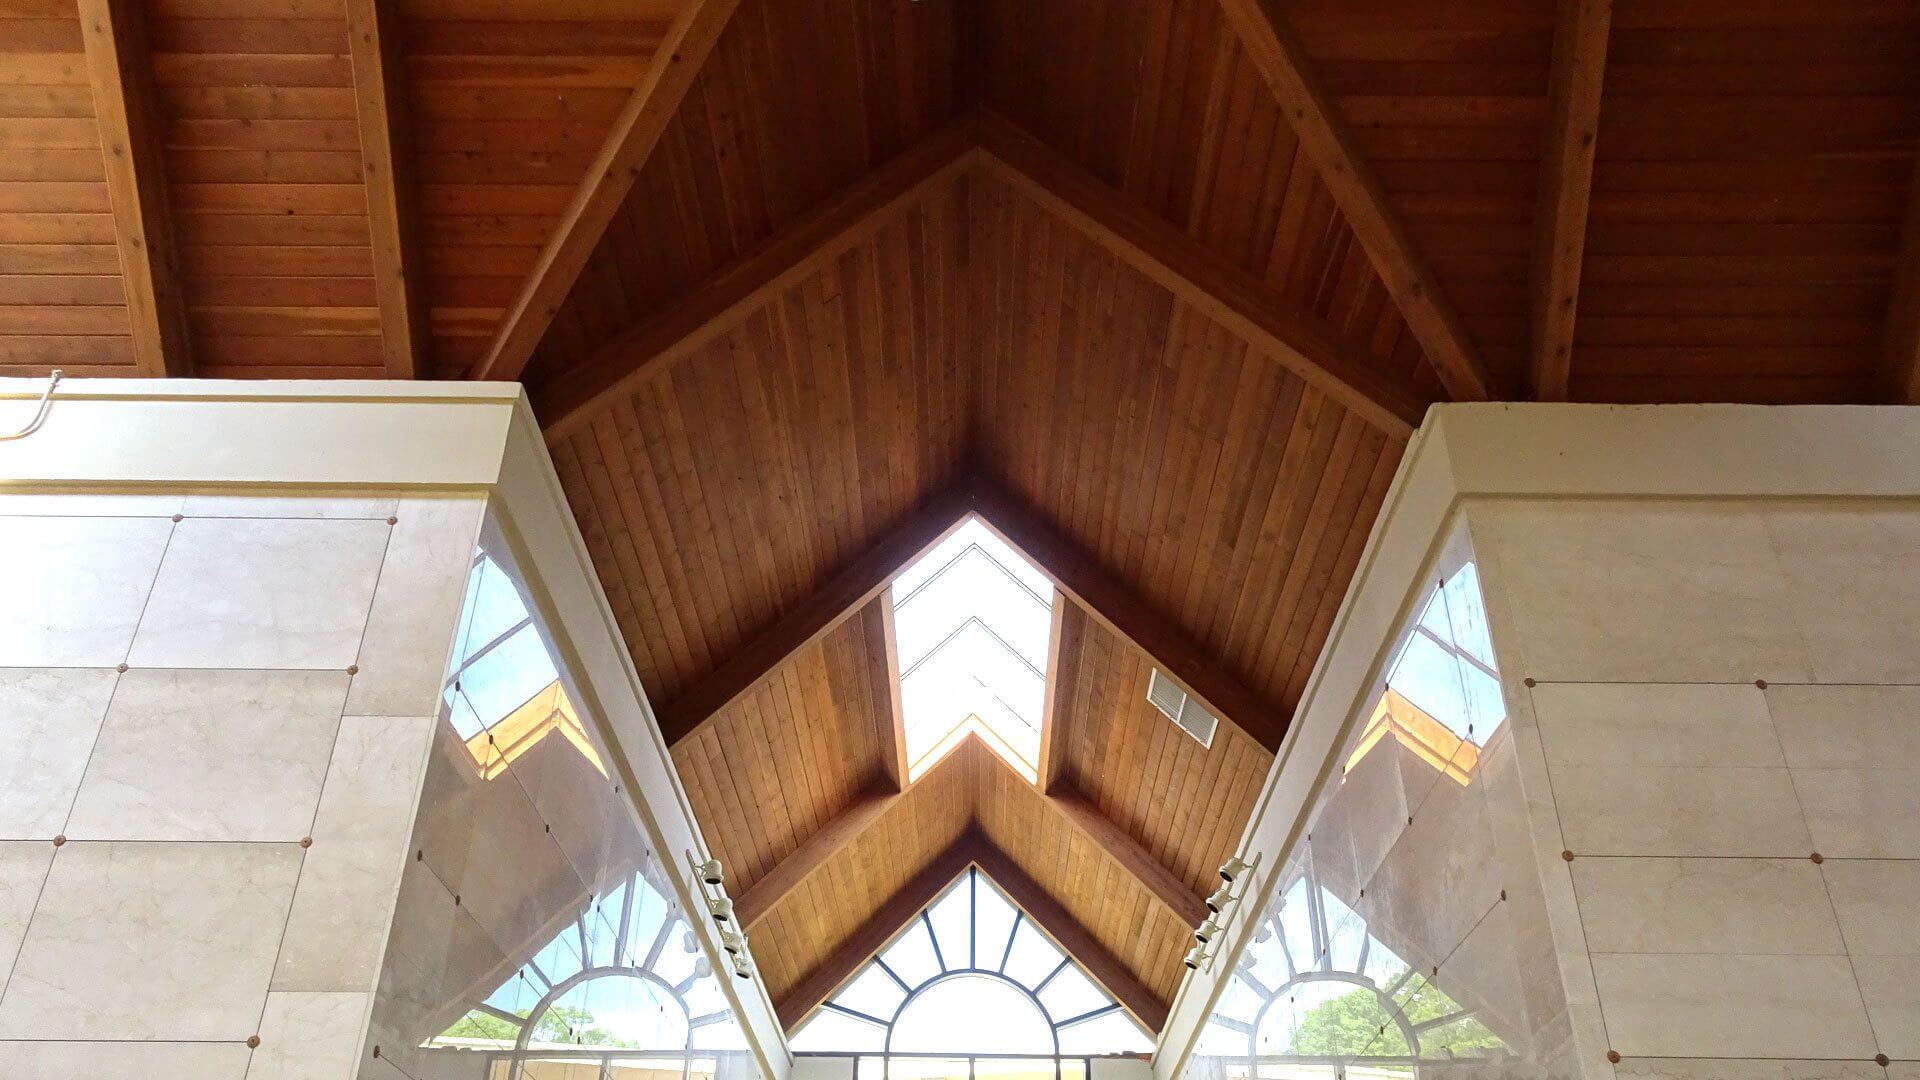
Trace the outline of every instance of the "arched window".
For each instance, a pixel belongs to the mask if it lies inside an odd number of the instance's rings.
[[[495,1052],[518,1064],[581,1049],[663,1054],[670,1058],[692,1051],[744,1050],[746,1043],[718,982],[681,911],[642,871],[634,871],[601,892],[576,916],[562,925],[545,945],[432,1043]],[[684,1060],[675,1060],[676,1071],[685,1069]]]
[[[1258,926],[1203,1029],[1196,1053],[1211,1058],[1248,1063],[1245,1075],[1261,1074],[1259,1067],[1279,1063],[1406,1063],[1501,1055],[1507,1048],[1498,1036],[1436,984],[1427,970],[1411,967],[1371,933],[1365,920],[1321,884],[1310,870],[1300,874],[1287,889],[1278,908]]]
[[[972,866],[797,1029],[790,1043],[796,1051],[849,1054],[1012,1055],[1035,1058],[1148,1052],[1153,1042],[1134,1020],[980,871]]]

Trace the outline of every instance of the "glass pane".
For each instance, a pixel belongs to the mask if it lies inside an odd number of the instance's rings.
[[[573,987],[534,1017],[534,1041],[546,1044],[560,1043],[638,1049],[675,1049],[687,1046],[688,1032],[687,1015],[670,990],[635,974],[620,974],[589,979]]]
[[[1053,1030],[1046,1017],[1027,995],[995,976],[961,975],[947,978],[922,991],[900,1013],[893,1030],[892,1049],[897,1052],[1053,1054],[1054,1048]]]
[[[1037,1059],[979,1059],[974,1062],[974,1080],[1055,1080],[1056,1073],[1055,1062],[1050,1058]]]
[[[790,1040],[791,1049],[804,1052],[846,1052],[851,1053],[882,1052],[885,1047],[886,1030],[882,1027],[827,1009],[820,1009],[800,1026]]]
[[[953,1059],[894,1057],[887,1062],[887,1074],[891,1080],[967,1080],[969,1073],[969,1062],[964,1059]]]
[[[1016,911],[988,878],[977,877],[975,904],[976,966],[997,971],[1006,954],[1014,927]]]
[[[945,969],[951,970],[972,967],[972,874],[963,876],[951,889],[928,910],[928,915]]]
[[[906,998],[906,993],[895,980],[877,965],[869,965],[832,999],[835,1004],[889,1022]]]
[[[1029,988],[1037,986],[1058,967],[1063,958],[1059,950],[1027,921],[1023,919],[1013,937],[1013,947],[1004,970],[1008,977]]]
[[[941,970],[933,949],[931,938],[923,921],[917,919],[909,931],[880,954],[880,959],[909,987],[917,987],[940,974]]]
[[[1113,1012],[1061,1029],[1059,1033],[1061,1054],[1095,1055],[1124,1053],[1145,1053],[1153,1051],[1153,1041],[1125,1012]]]
[[[1111,999],[1074,965],[1069,964],[1050,979],[1039,993],[1040,1002],[1057,1024],[1113,1004]]]

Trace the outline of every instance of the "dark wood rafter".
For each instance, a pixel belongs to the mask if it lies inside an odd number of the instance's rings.
[[[1059,773],[1061,753],[1057,743],[1065,726],[1063,717],[1073,698],[1077,667],[1081,618],[1064,592],[1056,591],[1052,607],[1048,662],[1043,707],[1043,736],[1036,765],[1036,785],[1043,795],[1051,793]]]
[[[79,0],[86,64],[104,157],[107,188],[130,324],[134,362],[141,376],[185,376],[192,372],[191,341],[175,254],[171,209],[162,158],[162,122],[155,94],[143,4],[136,0]]]
[[[1320,317],[1280,301],[1262,281],[1218,258],[1180,230],[1131,201],[1001,117],[982,112],[975,123],[988,164],[1015,187],[1123,261],[1262,351],[1279,359],[1286,367],[1394,437],[1406,438],[1424,415],[1425,406],[1356,344],[1346,341]]]
[[[1169,1005],[1141,982],[1091,932],[1068,912],[1045,888],[999,848],[982,839],[974,855],[974,863],[1003,890],[1019,909],[1085,969],[1087,974],[1150,1032],[1158,1032],[1165,1026]]]
[[[1902,244],[1896,268],[1887,322],[1882,368],[1883,376],[1883,400],[1896,404],[1920,405],[1920,156],[1917,156],[1903,230]]]
[[[735,902],[735,915],[741,925],[750,928],[762,921],[777,903],[888,812],[902,798],[898,792],[872,791],[860,797],[804,842],[770,871],[754,882]]]
[[[1088,556],[1051,529],[1037,515],[987,483],[975,483],[973,506],[985,524],[1028,558],[1092,618],[1142,650],[1162,672],[1224,722],[1236,726],[1271,751],[1277,748],[1287,726],[1286,716],[1213,660],[1201,646],[1126,588],[1105,574]]]
[[[649,65],[644,79],[632,94],[498,330],[485,358],[471,372],[473,379],[518,380],[535,349],[643,169],[740,0],[692,0],[671,25]]]
[[[1204,898],[1193,891],[1124,829],[1110,819],[1096,806],[1072,790],[1057,790],[1047,794],[1046,802],[1069,824],[1123,867],[1146,888],[1150,895],[1185,925],[1197,925],[1206,918]]]
[[[354,87],[354,102],[366,189],[375,293],[380,315],[383,363],[389,377],[403,379],[428,377],[432,374],[427,316],[421,297],[424,262],[420,247],[418,198],[408,111],[402,30],[396,4],[389,0],[347,0],[346,11]]]
[[[883,589],[864,610],[866,641],[879,643],[878,648],[870,648],[874,699],[881,704],[884,726],[882,731],[883,771],[893,791],[904,792],[909,782],[904,729],[904,713],[899,682],[900,670],[891,589]]]
[[[1530,389],[1536,400],[1567,400],[1569,384],[1611,18],[1611,0],[1561,0],[1557,17],[1550,89],[1552,110],[1541,174],[1531,286]]]
[[[1246,57],[1268,85],[1304,150],[1314,161],[1323,180],[1451,396],[1456,401],[1486,400],[1500,396],[1485,364],[1472,345],[1459,318],[1386,195],[1384,189],[1277,10],[1274,0],[1222,0],[1223,10],[1236,31]]]
[[[868,605],[905,565],[940,541],[966,517],[970,504],[970,492],[955,490],[930,501],[867,550],[832,579],[706,676],[657,711],[657,722],[669,745],[675,744],[702,728],[803,648],[815,642]]]
[[[535,391],[533,401],[549,440],[567,437],[607,401],[630,393],[731,328],[744,313],[756,309],[872,235],[931,191],[938,190],[969,165],[971,144],[964,128],[951,128],[929,137],[885,164],[735,264],[717,274],[660,315],[616,337],[576,367]]]

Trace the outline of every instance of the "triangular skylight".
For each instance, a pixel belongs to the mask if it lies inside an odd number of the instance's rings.
[[[892,584],[909,782],[916,779],[972,732],[1030,781],[1036,780],[1054,591],[1049,579],[977,520],[971,519],[901,572]]]
[[[1038,1058],[1150,1052],[1151,1037],[1049,937],[1037,928],[979,868],[970,867],[796,1030],[789,1043],[795,1051],[855,1054],[1019,1055]]]

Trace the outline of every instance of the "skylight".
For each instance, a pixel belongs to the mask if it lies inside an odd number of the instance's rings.
[[[976,520],[970,520],[900,573],[892,585],[909,781],[915,780],[969,734],[975,734],[1030,781],[1036,780],[1054,589],[1047,577]]]

